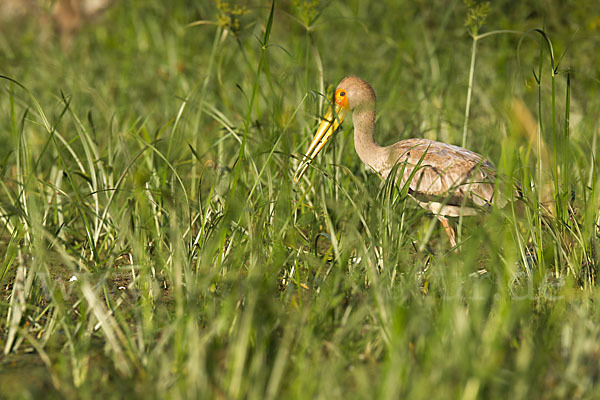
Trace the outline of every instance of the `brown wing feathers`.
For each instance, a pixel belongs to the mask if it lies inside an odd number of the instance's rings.
[[[459,147],[425,139],[408,139],[391,146],[389,166],[394,166],[397,162],[406,163],[399,183],[404,184],[412,174],[414,168],[418,168],[410,183],[410,191],[413,196],[423,201],[432,200],[442,201],[448,205],[463,206],[475,205],[480,207],[488,205],[493,201],[495,174],[491,163],[476,153]],[[386,178],[392,168],[381,171]]]

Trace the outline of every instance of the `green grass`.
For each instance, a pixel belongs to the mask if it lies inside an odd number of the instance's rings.
[[[597,273],[600,266],[600,201],[597,155],[600,76],[598,72],[600,23],[594,9],[576,2],[492,2],[487,15],[460,2],[276,2],[272,15],[269,3],[247,1],[245,11],[208,2],[134,1],[117,3],[102,20],[82,30],[67,53],[33,19],[5,24],[0,36],[0,306],[0,397],[103,398],[139,397],[164,398],[596,398],[600,390],[600,318]],[[494,161],[502,177],[498,185],[509,194],[514,181],[521,182],[524,200],[483,215],[456,220],[461,251],[452,251],[438,222],[407,197],[367,171],[354,151],[351,124],[346,123],[307,173],[308,180],[295,187],[291,179],[328,93],[349,73],[370,81],[378,94],[378,140],[386,145],[408,137],[425,137],[467,146]],[[486,23],[465,26],[468,14]]]

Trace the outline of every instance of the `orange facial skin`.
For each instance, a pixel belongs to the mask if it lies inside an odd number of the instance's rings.
[[[346,91],[342,89],[338,89],[335,93],[334,99],[336,104],[343,108],[348,108],[348,100]]]

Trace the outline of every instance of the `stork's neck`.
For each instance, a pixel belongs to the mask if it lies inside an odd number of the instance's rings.
[[[387,175],[384,167],[386,159],[386,148],[379,145],[375,140],[374,135],[376,114],[373,104],[373,109],[355,109],[353,112],[354,136],[355,149],[361,160],[370,167],[385,176]]]

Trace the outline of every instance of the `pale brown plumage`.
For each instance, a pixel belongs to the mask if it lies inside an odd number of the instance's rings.
[[[390,146],[390,160],[387,167],[378,171],[386,179],[391,169],[396,162],[403,163],[398,167],[402,173],[399,181],[403,186],[417,167],[409,185],[410,192],[423,207],[429,208],[433,213],[445,216],[474,215],[478,208],[489,206],[493,202],[495,174],[494,166],[480,155],[460,147],[425,139],[407,139]]]
[[[403,140],[386,147],[380,146],[374,139],[376,96],[370,84],[354,75],[342,79],[335,92],[335,112],[330,111],[321,124],[303,161],[296,172],[295,181],[299,180],[310,163],[341,122],[348,111],[353,114],[355,150],[363,162],[386,179],[396,165],[401,186],[412,176],[408,191],[422,207],[429,209],[440,218],[453,246],[455,245],[454,234],[444,216],[474,215],[480,208],[489,206],[494,200],[494,192],[495,170],[493,164],[478,154],[460,147],[426,139],[416,138]]]

